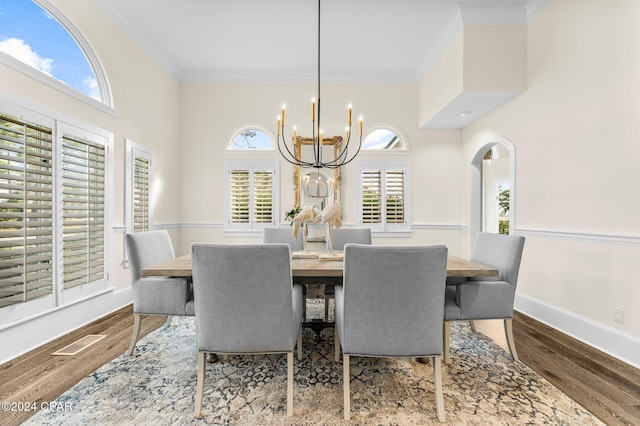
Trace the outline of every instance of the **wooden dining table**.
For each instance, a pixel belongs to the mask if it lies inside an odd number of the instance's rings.
[[[295,282],[311,283],[315,282],[326,283],[330,281],[334,283],[342,279],[344,270],[344,262],[340,260],[327,260],[315,258],[292,258],[291,263],[292,275]],[[142,268],[141,273],[143,277],[155,276],[176,277],[192,277],[192,269],[191,255],[185,255],[158,264]],[[493,277],[498,276],[498,270],[449,254],[447,264],[447,277]]]
[[[297,258],[294,253],[291,262],[291,266],[293,282],[302,284],[306,286],[310,285],[319,284],[332,286],[342,284],[344,269],[344,260],[328,260],[317,258]],[[154,276],[192,278],[192,266],[191,255],[185,255],[158,264],[146,267],[141,269],[141,276],[146,277]],[[452,255],[448,255],[447,264],[447,278],[482,277],[493,277],[498,276],[498,270]],[[314,339],[320,339],[321,332],[325,328],[334,326],[333,322],[324,321],[320,319],[315,319],[303,322],[303,326],[311,328],[315,334]]]

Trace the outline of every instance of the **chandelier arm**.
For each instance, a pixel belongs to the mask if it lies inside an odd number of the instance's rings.
[[[284,135],[284,127],[282,127],[282,144],[285,148],[290,157],[291,158],[297,161],[299,160],[296,157],[291,151],[288,146],[286,142],[286,139]],[[280,138],[278,135],[278,147],[279,151],[284,158],[288,160],[287,161],[291,162],[284,154],[281,148]]]
[[[334,160],[324,163],[328,166],[334,165],[338,167],[346,163],[346,162],[349,157],[348,153],[350,137],[351,137],[351,133],[349,133],[348,139],[345,145],[344,149],[342,149],[338,156]],[[362,140],[362,136],[359,137],[358,149],[356,153],[355,153],[353,157],[357,156],[359,152],[361,146]]]
[[[336,158],[339,159],[344,156],[344,157],[338,164],[335,160],[331,162],[324,163],[324,167],[333,169],[338,168],[351,162],[357,156],[360,151],[362,138],[360,136],[360,142],[359,142],[357,151],[350,157],[348,155],[344,155],[347,153],[348,147],[345,147],[345,150]]]
[[[282,157],[288,162],[293,165],[301,166],[306,167],[311,167],[313,163],[305,162],[298,158],[292,153],[287,144],[283,133],[282,138],[282,144],[285,147],[286,151],[289,155],[289,157],[287,157],[281,147],[280,138],[278,138],[278,149]],[[282,130],[284,133],[284,128]]]
[[[340,164],[342,165],[340,166],[348,164],[354,160],[356,158],[360,151],[361,147],[361,143],[360,143],[357,150],[350,159],[347,160]]]

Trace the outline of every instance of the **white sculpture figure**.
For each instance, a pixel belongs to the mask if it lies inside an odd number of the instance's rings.
[[[328,206],[318,215],[323,225],[326,223],[328,227],[327,233],[328,243],[329,241],[330,256],[333,256],[332,236],[331,232],[331,228],[334,227],[339,228],[342,224],[341,217],[342,211],[342,207],[340,202],[337,201],[333,204]]]
[[[297,239],[299,230],[301,225],[303,228],[303,251],[307,252],[308,223],[318,222],[319,218],[317,216],[316,208],[315,204],[314,206],[305,208],[298,213],[292,220],[293,224],[293,235],[295,239]]]

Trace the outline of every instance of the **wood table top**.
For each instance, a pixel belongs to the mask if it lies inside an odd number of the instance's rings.
[[[295,258],[291,260],[292,275],[294,278],[299,277],[343,277],[344,261],[313,259],[306,258],[302,259]],[[447,265],[447,277],[493,277],[498,276],[498,270],[455,256],[449,254]],[[192,270],[191,255],[186,255],[162,263],[141,269],[141,276],[192,277]]]

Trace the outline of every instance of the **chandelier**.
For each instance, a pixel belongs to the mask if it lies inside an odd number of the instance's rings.
[[[352,161],[359,153],[362,143],[363,117],[359,116],[359,135],[356,149],[352,148],[349,155],[352,123],[352,105],[348,104],[348,117],[346,129],[346,143],[336,153],[333,159],[325,160],[322,155],[323,135],[321,124],[321,102],[320,95],[321,91],[320,78],[320,28],[320,0],[318,0],[318,31],[317,44],[318,48],[317,65],[317,98],[312,98],[312,129],[313,161],[305,161],[294,154],[297,141],[297,128],[293,127],[292,147],[287,143],[285,135],[285,115],[286,105],[282,104],[281,113],[277,118],[277,139],[279,152],[284,159],[295,166],[317,169],[318,173],[310,173],[305,176],[307,181],[303,183],[303,187],[308,188],[317,184],[317,187],[326,186],[326,183],[317,181],[322,175],[318,170],[323,168],[336,169]],[[310,179],[316,179],[313,183]]]

